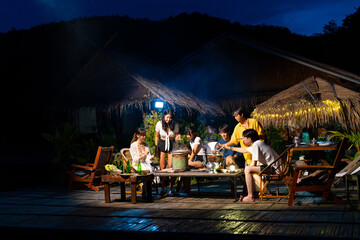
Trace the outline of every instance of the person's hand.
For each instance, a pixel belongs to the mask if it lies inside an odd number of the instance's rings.
[[[231,147],[227,145],[223,145],[224,148],[228,149],[232,148]]]
[[[150,152],[146,150],[144,153],[144,154],[146,157],[149,153]]]
[[[228,156],[227,155],[226,160],[229,161],[233,160],[233,157],[232,156]]]
[[[176,134],[175,140],[181,140],[181,135],[179,133],[177,136]]]
[[[154,159],[154,155],[151,155],[150,160],[153,161]]]
[[[223,145],[219,143],[217,145],[218,150],[219,149],[224,149],[224,145]]]

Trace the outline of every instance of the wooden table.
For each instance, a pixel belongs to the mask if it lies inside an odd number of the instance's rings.
[[[321,146],[302,145],[295,147],[293,147],[290,151],[291,156],[293,156],[293,152],[296,151],[321,151],[332,150],[336,150],[338,149],[338,145],[336,144],[331,144],[333,145]],[[317,164],[315,163],[317,162],[313,161],[309,164]],[[314,155],[313,153],[312,155]]]
[[[317,146],[305,145],[301,145],[297,147],[294,147],[290,150],[293,151],[315,151],[332,150],[337,150],[337,144],[331,144],[333,145],[321,146]]]
[[[195,170],[195,171],[189,170],[191,171],[186,171],[173,173],[167,172],[153,172],[154,176],[165,177],[200,177],[209,178],[224,177],[228,178],[231,183],[233,183],[232,187],[233,189],[235,201],[237,201],[238,200],[236,184],[237,184],[237,180],[239,177],[245,189],[246,185],[246,184],[245,180],[242,175],[244,174],[244,169],[240,169],[240,171],[235,173],[207,173],[209,172]]]
[[[101,176],[102,182],[104,185],[105,202],[107,203],[111,203],[110,196],[110,188],[109,184],[115,182],[119,182],[120,184],[120,188],[121,200],[125,200],[126,199],[125,188],[125,183],[130,183],[131,187],[131,203],[135,204],[136,202],[136,188],[138,184],[143,183],[144,185],[142,191],[142,199],[148,201],[148,202],[152,202],[152,182],[154,178],[153,174],[140,175],[136,174],[121,174],[119,175],[103,175]]]

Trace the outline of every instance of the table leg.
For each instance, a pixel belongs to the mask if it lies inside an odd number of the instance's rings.
[[[147,182],[146,181],[142,183],[142,184],[143,184],[142,187],[142,200],[146,200],[147,192]],[[140,184],[141,184],[141,183],[138,183]]]
[[[136,202],[136,190],[137,182],[131,182],[131,203],[135,204]]]
[[[105,203],[110,203],[111,199],[110,201],[110,190],[109,183],[107,182],[102,184],[104,184],[104,191],[105,199]]]
[[[120,182],[120,188],[121,200],[124,200],[122,201],[126,200],[126,193],[125,182]]]
[[[147,181],[145,182],[146,186],[145,187],[147,196],[147,200],[148,202],[152,202],[152,180]]]
[[[235,203],[237,200],[238,202],[237,189],[237,178],[236,176],[232,178],[231,176],[229,179],[229,181],[233,183],[231,185],[232,191],[234,194]]]

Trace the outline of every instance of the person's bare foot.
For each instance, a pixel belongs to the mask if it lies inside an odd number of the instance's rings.
[[[251,203],[255,201],[254,198],[252,198],[248,196],[244,197],[241,199],[241,202],[247,203]]]

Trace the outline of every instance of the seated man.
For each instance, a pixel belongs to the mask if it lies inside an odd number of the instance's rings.
[[[242,154],[231,150],[229,149],[222,149],[221,146],[226,143],[230,141],[231,133],[230,126],[229,128],[228,124],[223,124],[219,129],[219,133],[222,138],[217,142],[215,146],[215,150],[218,150],[223,153],[223,161],[222,166],[225,168],[231,164],[231,162],[235,164],[237,168],[242,167],[243,167],[244,163],[244,161],[239,161],[242,156]],[[234,147],[239,146],[234,144],[230,147]]]
[[[245,167],[245,171],[246,183],[248,191],[248,195],[244,197],[242,195],[240,199],[243,202],[254,202],[254,198],[253,179],[256,176],[260,178],[258,174],[268,165],[278,158],[278,154],[266,144],[259,140],[259,136],[257,132],[253,129],[248,129],[243,132],[243,140],[245,145],[250,147],[244,148],[230,147],[225,145],[224,147],[231,150],[243,153],[247,153],[248,152],[252,154],[252,163]],[[282,173],[282,167],[281,160],[280,160],[272,165],[272,170],[278,173]]]

